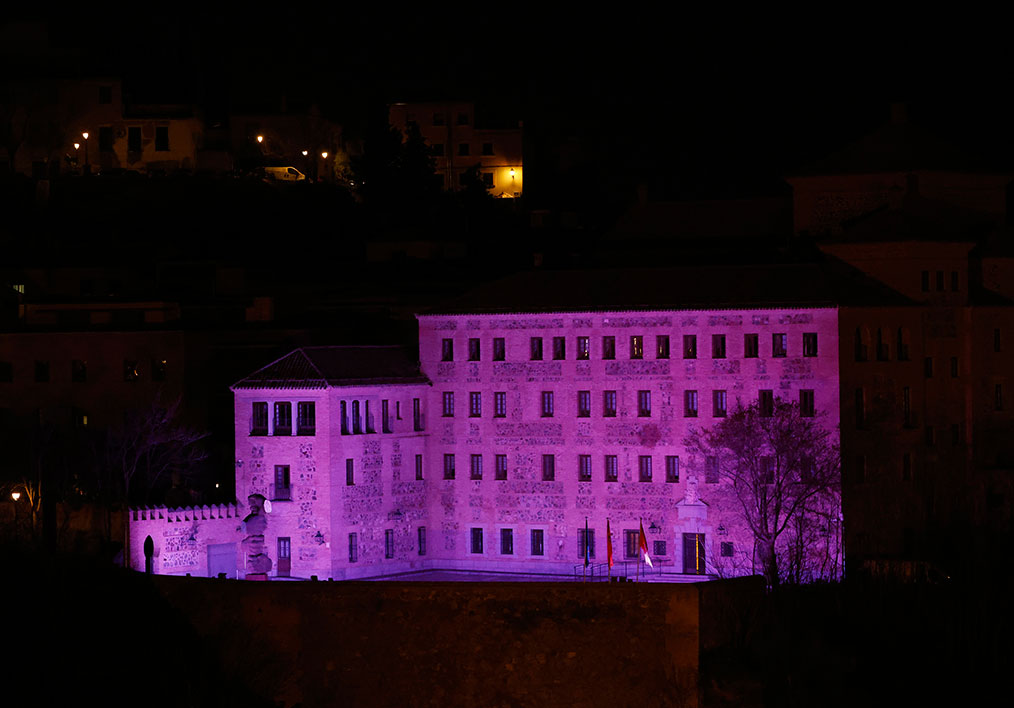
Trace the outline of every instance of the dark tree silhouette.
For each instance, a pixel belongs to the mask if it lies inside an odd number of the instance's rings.
[[[780,567],[777,543],[788,528],[801,537],[792,539],[794,544],[808,544],[813,535],[837,526],[837,518],[814,518],[833,516],[840,507],[840,455],[836,429],[828,425],[824,416],[807,417],[802,415],[798,404],[775,399],[772,409],[765,412],[757,402],[747,406],[738,405],[733,412],[710,428],[690,431],[684,442],[688,450],[702,458],[717,457],[720,479],[738,500],[742,517],[752,533],[768,582],[777,585],[785,568]],[[793,563],[805,563],[804,553],[793,554]],[[800,568],[794,567],[790,577],[801,578]]]

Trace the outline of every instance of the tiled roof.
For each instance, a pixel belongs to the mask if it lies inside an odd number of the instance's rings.
[[[321,347],[305,347],[297,349],[236,383],[232,389],[265,388],[288,388],[319,389],[334,386],[428,383],[428,379],[420,372],[418,364],[410,360],[403,347],[391,346],[327,346]]]

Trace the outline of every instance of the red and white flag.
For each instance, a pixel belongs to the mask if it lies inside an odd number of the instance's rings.
[[[650,567],[653,567],[648,551],[647,541],[643,527],[643,522],[640,522],[639,537],[639,550],[643,555],[645,563]]]

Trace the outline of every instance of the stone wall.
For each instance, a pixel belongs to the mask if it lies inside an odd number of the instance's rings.
[[[208,545],[237,543],[241,539],[242,509],[234,504],[227,504],[173,509],[162,507],[154,508],[132,509],[128,513],[129,542],[126,555],[128,567],[143,573],[146,567],[144,547],[146,539],[150,536],[153,546],[153,573],[167,575],[188,575],[205,577],[209,576]]]
[[[263,584],[159,578],[160,591],[203,634],[220,642],[224,671],[251,686],[261,686],[271,700],[317,706],[360,705],[489,706],[601,705],[698,706],[698,671],[701,640],[708,618],[701,614],[700,584],[675,585],[568,583],[332,583]],[[718,606],[722,583],[709,590],[712,605]],[[712,641],[722,641],[725,624],[711,632]]]

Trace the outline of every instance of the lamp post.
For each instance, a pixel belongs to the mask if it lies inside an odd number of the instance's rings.
[[[88,152],[88,146],[89,132],[83,132],[82,136],[84,140],[85,152],[85,157],[84,174],[90,174],[90,166]]]
[[[322,151],[321,156],[324,162],[323,163],[325,180],[329,173],[327,163],[326,161],[328,156],[328,151]]]
[[[19,509],[18,500],[20,499],[21,493],[17,491],[12,491],[11,496],[14,503],[14,537],[16,544],[19,540],[18,507]]]
[[[73,146],[75,150],[74,159],[74,168],[77,169],[79,162],[78,157],[78,153],[80,146],[80,142],[74,142]]]

